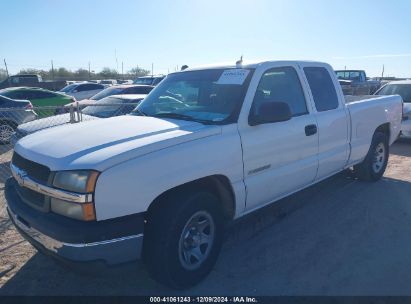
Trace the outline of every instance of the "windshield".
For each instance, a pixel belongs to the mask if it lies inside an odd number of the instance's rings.
[[[379,95],[400,95],[405,103],[411,103],[411,84],[389,84],[385,86],[382,89],[375,94]]]
[[[239,112],[250,80],[253,73],[251,69],[214,69],[210,70],[190,71],[179,73],[171,74],[156,87],[144,100],[138,107],[134,114],[139,115],[145,115],[157,117],[168,117],[178,119],[197,121],[199,122],[217,124],[229,123],[237,121]]]
[[[129,107],[122,105],[118,105],[121,104],[134,102],[129,99],[124,99],[116,97],[106,97],[98,102],[97,105],[88,106],[81,112],[84,114],[93,116],[101,118],[106,118],[114,116],[121,114],[127,114],[123,111],[125,108],[129,108],[129,113],[133,110],[135,106],[130,105]],[[136,103],[139,101],[133,101]]]
[[[122,93],[123,89],[121,88],[109,87],[111,88],[107,88],[98,93],[91,98],[89,99],[94,100],[99,100],[106,97],[113,95],[116,95]]]
[[[60,92],[68,92],[73,91],[71,90],[78,86],[77,84],[72,84],[70,85],[69,85],[60,90]]]

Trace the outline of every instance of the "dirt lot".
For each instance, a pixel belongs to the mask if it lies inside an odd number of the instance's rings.
[[[411,142],[400,142],[393,145],[388,169],[383,180],[376,183],[365,183],[355,180],[350,174],[345,172],[242,219],[229,229],[221,255],[214,269],[204,282],[183,294],[296,295],[411,295],[411,161]],[[0,215],[0,295],[157,295],[162,294],[171,295],[177,293],[160,286],[150,279],[142,266],[136,263],[104,271],[96,275],[81,275],[56,264],[51,260],[38,253],[16,233],[4,213],[4,201],[1,192]]]

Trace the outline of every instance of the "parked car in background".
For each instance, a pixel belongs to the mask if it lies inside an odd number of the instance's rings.
[[[87,121],[96,119],[105,118],[128,114],[135,108],[138,103],[146,97],[146,95],[138,94],[134,94],[132,95],[113,95],[94,102],[94,104],[86,107],[82,107],[80,113],[73,113],[73,116],[69,113],[58,115],[37,120],[22,124],[18,126],[15,133],[12,137],[11,141],[13,145],[21,138],[27,135],[41,130],[65,124],[78,122],[81,121]]]
[[[394,81],[387,84],[380,89],[374,94],[379,95],[394,95],[399,94],[402,98],[404,103],[403,110],[403,116],[401,132],[400,137],[411,138],[411,80],[405,80],[403,81]]]
[[[90,98],[90,100],[99,100],[105,97],[112,95],[133,94],[146,94],[150,93],[154,86],[148,85],[135,85],[131,84],[133,85],[118,85],[109,87],[103,90]]]
[[[60,90],[60,92],[73,97],[77,100],[81,100],[90,98],[91,97],[106,88],[106,86],[102,84],[100,84],[85,82],[87,83],[75,83],[67,86]]]
[[[381,85],[379,81],[373,80],[368,80],[365,71],[361,70],[336,70],[335,72],[341,86],[343,90],[344,95],[369,95],[373,94],[378,90]]]
[[[101,91],[89,99],[84,99],[80,101],[76,101],[66,105],[62,108],[56,109],[56,114],[66,113],[69,111],[69,107],[86,106],[84,105],[92,104],[99,100],[112,95],[117,95],[138,94],[145,95],[151,92],[154,86],[144,85],[115,85],[117,86],[112,86],[105,89]]]
[[[4,185],[8,214],[20,233],[40,250],[58,258],[80,263],[85,267],[96,260],[112,265],[142,258],[153,278],[168,286],[179,289],[188,288],[200,282],[212,269],[218,257],[224,237],[224,227],[232,221],[354,166],[354,172],[361,180],[378,181],[386,169],[390,146],[400,133],[402,110],[401,96],[358,97],[356,102],[346,101],[332,67],[326,63],[298,61],[268,61],[251,64],[236,64],[187,70],[171,74],[140,103],[133,114],[45,130],[28,136],[17,142],[11,164],[12,177]],[[27,188],[32,192],[22,198]]]
[[[74,98],[58,92],[55,92],[39,88],[23,87],[14,87],[0,90],[0,95],[8,97],[14,99],[25,100],[29,100],[34,107],[59,106],[63,106],[76,100]],[[54,110],[50,109],[42,109],[38,111],[38,115],[41,117],[49,116],[54,114]]]
[[[0,82],[0,89],[11,87],[20,87],[24,86],[33,87],[38,87],[54,91],[57,91],[67,85],[67,81],[44,81],[40,75],[34,74],[19,74],[8,77],[5,81]]]
[[[135,84],[150,85],[155,86],[159,84],[166,76],[164,75],[159,75],[155,76],[145,76],[139,77],[132,82]]]
[[[0,143],[3,144],[9,143],[11,137],[14,133],[18,125],[37,119],[37,114],[33,111],[31,102],[28,100],[17,100],[9,98],[4,96],[0,96]]]
[[[98,83],[108,86],[116,85],[117,84],[117,80],[111,79],[106,79],[104,80],[100,80],[100,82]]]
[[[133,84],[133,81],[132,80],[118,79],[117,80],[117,84]]]

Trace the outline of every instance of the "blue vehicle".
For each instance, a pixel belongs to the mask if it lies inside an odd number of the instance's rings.
[[[7,97],[0,95],[0,144],[6,144],[10,142],[10,137],[14,134],[16,129],[18,125],[37,119],[37,114],[33,111],[33,107],[30,101],[26,100],[19,100],[11,99]]]

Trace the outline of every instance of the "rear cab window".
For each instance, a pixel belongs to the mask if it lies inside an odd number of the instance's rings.
[[[315,106],[318,112],[333,110],[339,108],[339,101],[335,86],[329,72],[326,68],[322,67],[305,67],[304,72],[308,82],[314,100]]]

